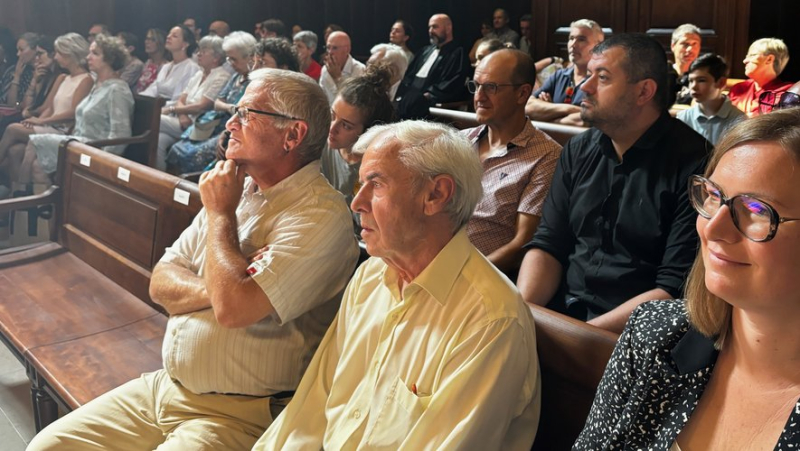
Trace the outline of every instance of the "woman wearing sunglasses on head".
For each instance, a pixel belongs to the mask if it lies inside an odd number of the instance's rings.
[[[696,228],[702,244],[686,285],[686,300],[656,301],[639,306],[632,314],[607,367],[587,422],[573,449],[585,450],[630,449],[665,450],[784,450],[800,444],[800,257],[800,115],[800,109],[794,108],[748,119],[731,128],[715,149],[704,177],[694,175],[689,184],[689,199],[698,213]]]

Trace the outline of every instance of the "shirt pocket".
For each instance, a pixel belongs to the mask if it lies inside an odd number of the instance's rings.
[[[393,386],[389,389],[366,441],[365,446],[370,449],[397,449],[405,439],[425,411],[430,400],[430,396],[420,396],[414,393],[404,381],[396,377]]]

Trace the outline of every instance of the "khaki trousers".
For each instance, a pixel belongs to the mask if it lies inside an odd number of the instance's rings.
[[[153,450],[250,450],[255,442],[282,409],[288,401],[235,395],[206,394],[196,395],[172,380],[164,370],[159,370],[129,382],[95,399],[51,424],[34,437],[27,450]]]

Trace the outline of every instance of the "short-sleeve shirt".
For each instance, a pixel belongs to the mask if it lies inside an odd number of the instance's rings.
[[[340,85],[349,78],[362,75],[366,69],[365,65],[348,55],[348,58],[343,68],[338,81],[334,80],[332,76],[329,73],[326,66],[323,66],[319,80],[319,84],[322,88],[326,95],[330,105],[334,102]]]
[[[540,93],[545,92],[550,94],[553,103],[570,103],[574,105],[579,105],[586,94],[580,89],[580,85],[576,86],[574,82],[574,66],[566,69],[559,69],[549,78],[545,82],[542,87],[534,92],[533,96],[538,97]]]
[[[276,312],[245,328],[225,328],[219,325],[211,308],[169,317],[162,350],[164,369],[192,393],[219,393],[262,396],[295,389],[317,346],[336,312],[341,291],[349,278],[359,255],[349,213],[340,194],[333,189],[322,176],[318,162],[312,162],[277,184],[261,191],[248,178],[236,214],[241,252],[247,256],[269,244],[262,258],[251,263],[247,272],[268,297]],[[206,253],[207,217],[203,209],[192,224],[166,252],[161,261],[177,264],[202,277]]]
[[[685,123],[708,140],[711,144],[716,145],[724,132],[744,117],[744,113],[732,105],[730,99],[725,95],[723,105],[715,115],[707,116],[701,112],[699,105],[696,105],[688,109],[678,112],[677,118]]]
[[[484,195],[477,205],[472,217],[467,226],[467,232],[470,240],[484,255],[488,255],[512,240],[516,232],[516,219],[518,213],[540,216],[562,147],[550,137],[534,127],[530,121],[526,121],[524,129],[503,148],[496,150],[481,163],[484,170],[482,181]],[[488,127],[484,125],[460,132],[470,140],[477,151],[479,140],[488,133]]]
[[[583,320],[608,312],[636,295],[659,287],[674,297],[678,297],[687,272],[695,258],[697,247],[696,214],[688,199],[687,186],[689,176],[703,172],[711,144],[688,126],[664,112],[619,160],[609,136],[594,128],[572,138],[563,149],[544,208],[541,222],[533,239],[528,245],[546,251],[559,261],[563,267],[562,287],[549,306]]]

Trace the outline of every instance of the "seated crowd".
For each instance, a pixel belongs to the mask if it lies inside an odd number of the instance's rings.
[[[498,8],[470,53],[455,42],[452,19],[437,13],[426,23],[430,44],[414,52],[407,45],[415,29],[403,19],[392,23],[388,43],[377,43],[364,63],[353,57],[351,37],[337,24],[327,26],[323,37],[273,18],[257,24],[253,34],[214,20],[205,36],[193,18],[168,30],[148,29],[139,60],[137,36],[94,24],[87,39],[73,32],[54,38],[25,32],[16,40],[0,30],[0,55],[18,57],[0,68],[0,198],[25,195],[53,182],[60,141],[71,137],[86,142],[131,136],[135,95],[162,98],[156,167],[174,174],[197,173],[204,208],[154,268],[149,294],[169,315],[163,346],[163,368],[110,391],[41,430],[28,449],[102,449],[125,443],[136,449],[529,449],[536,435],[542,394],[535,328],[528,304],[542,306],[620,335],[575,449],[785,449],[800,444],[800,335],[800,302],[794,301],[800,246],[800,197],[791,180],[800,180],[800,86],[779,79],[790,57],[785,42],[769,37],[753,42],[744,60],[747,79],[727,89],[729,65],[719,54],[701,54],[702,31],[692,24],[677,25],[670,39],[671,61],[661,43],[645,34],[606,33],[594,19],[570,23],[566,58],[532,59],[531,16],[522,16],[517,34],[506,11]],[[432,121],[431,107],[469,100],[477,126],[460,130]],[[532,120],[581,127],[564,146],[536,127]],[[357,267],[359,239],[371,258]],[[103,149],[123,155],[125,144]]]

